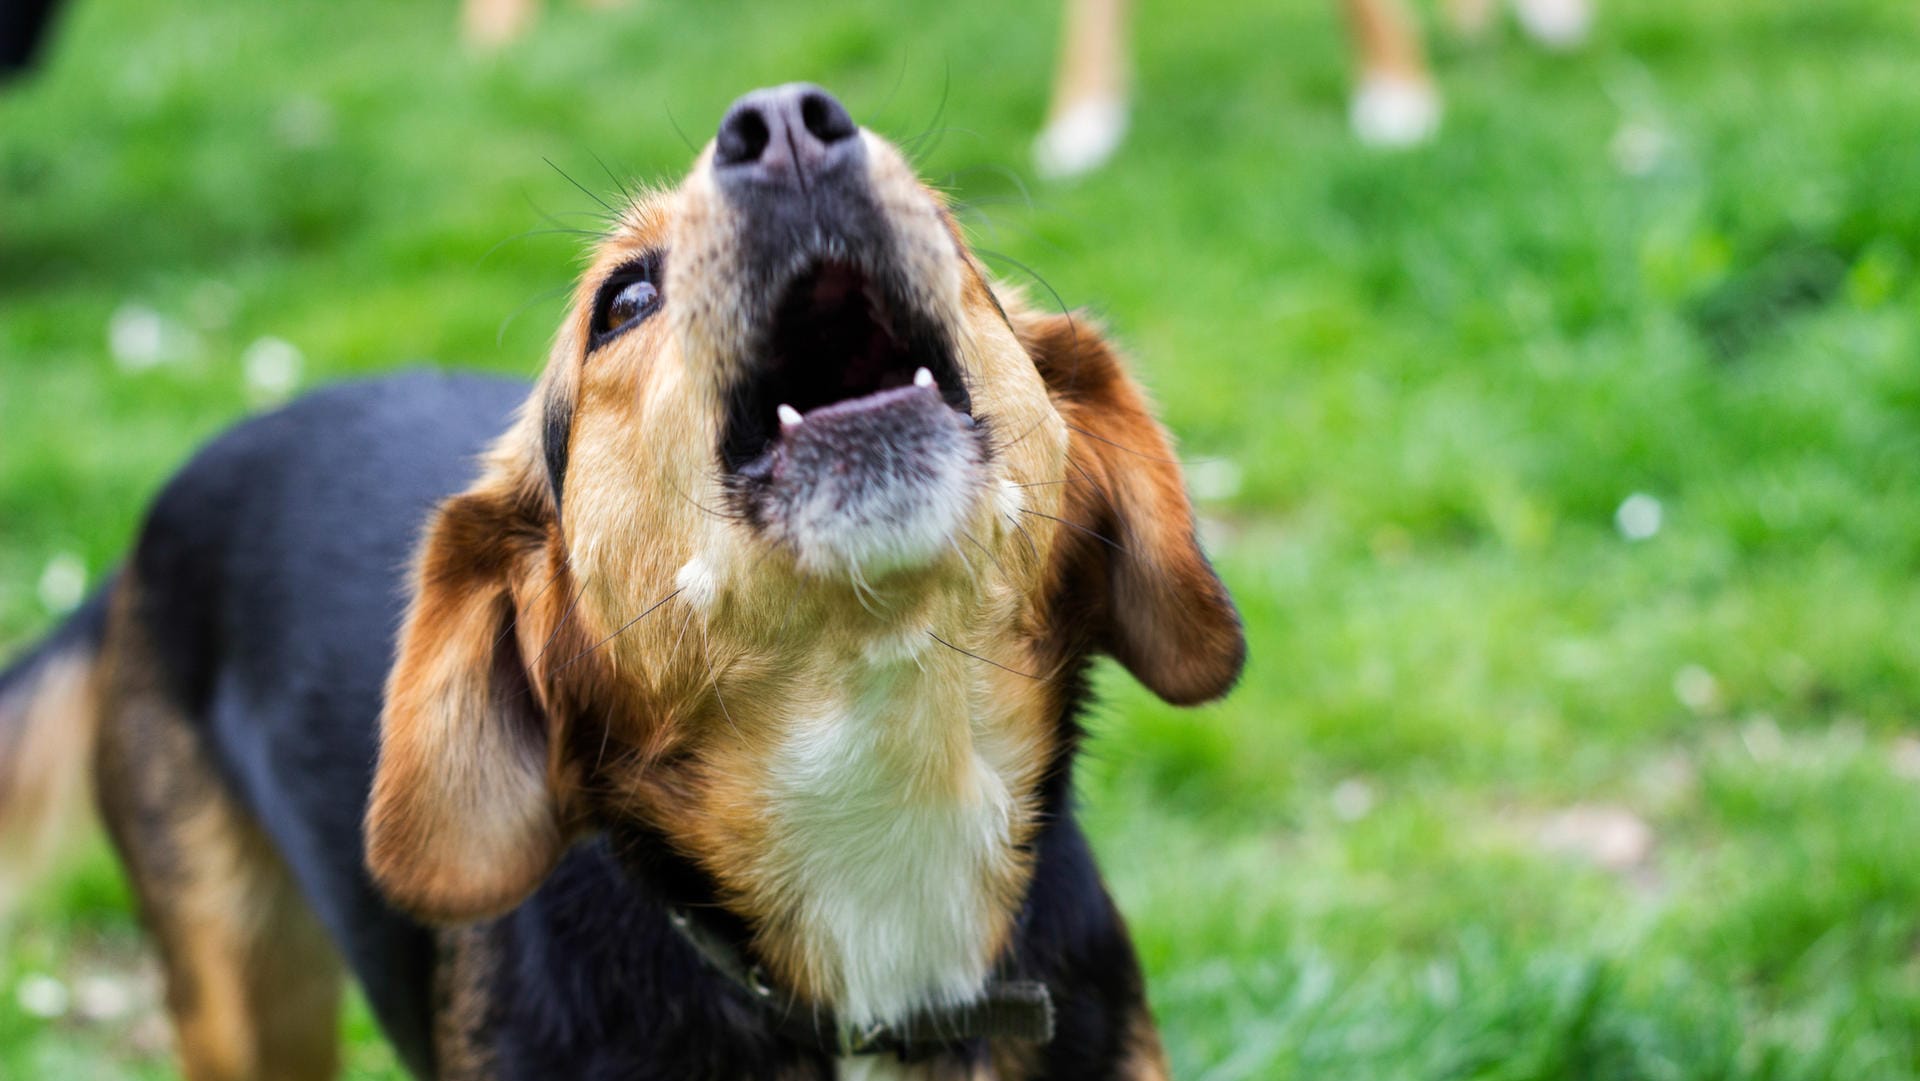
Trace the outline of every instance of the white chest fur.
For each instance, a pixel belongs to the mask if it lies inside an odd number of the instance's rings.
[[[836,1081],[926,1081],[934,1075],[925,1063],[904,1063],[889,1055],[870,1055],[840,1059],[836,1067]]]
[[[808,954],[820,986],[831,988],[841,1020],[852,1026],[899,1019],[921,1006],[965,1001],[977,996],[989,973],[991,939],[1013,857],[1014,800],[1006,783],[977,751],[969,719],[968,689],[962,673],[906,657],[868,661],[833,708],[790,719],[772,765],[768,810],[770,838],[764,869],[783,895],[781,906]]]

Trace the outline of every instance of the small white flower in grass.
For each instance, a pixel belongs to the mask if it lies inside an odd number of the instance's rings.
[[[79,980],[74,987],[73,1002],[75,1010],[81,1017],[95,1021],[119,1019],[131,1012],[135,1004],[134,990],[125,979],[108,976],[91,976]]]
[[[312,149],[332,142],[336,126],[334,110],[326,101],[312,97],[297,97],[281,105],[274,115],[273,130],[282,146],[292,149]]]
[[[1582,858],[1601,868],[1615,872],[1630,871],[1642,866],[1650,856],[1656,840],[1653,830],[1640,816],[1625,808],[1605,806],[1575,806],[1559,812],[1542,824],[1536,840],[1547,851]]]
[[[157,311],[144,305],[129,303],[116,308],[109,321],[108,342],[110,351],[117,365],[124,371],[141,371],[159,365],[166,360],[167,333],[165,320]]]
[[[144,304],[129,302],[118,307],[109,318],[107,334],[109,351],[120,371],[136,373],[188,359],[200,350],[200,340],[191,329]]]
[[[1677,670],[1673,678],[1672,685],[1674,696],[1682,705],[1695,714],[1709,714],[1719,712],[1724,704],[1720,686],[1715,676],[1708,669],[1696,664],[1687,664]]]
[[[257,340],[248,347],[242,357],[244,379],[249,393],[257,402],[276,402],[286,399],[299,384],[304,358],[298,348],[279,338],[267,337]]]
[[[1422,983],[1430,999],[1441,1006],[1455,1006],[1460,1000],[1460,982],[1458,968],[1449,962],[1435,961],[1428,964],[1422,974]]]
[[[42,605],[50,612],[58,614],[71,610],[83,599],[87,584],[87,571],[84,561],[76,554],[69,552],[59,552],[46,563],[37,585],[37,592]]]
[[[1631,542],[1640,542],[1650,539],[1661,530],[1663,522],[1663,506],[1658,499],[1648,494],[1636,492],[1624,499],[1617,509],[1614,518],[1616,528],[1623,538]]]
[[[1762,762],[1778,761],[1785,751],[1785,740],[1777,724],[1771,716],[1760,715],[1751,719],[1740,728],[1739,735],[1742,744],[1754,760]]]
[[[1895,740],[1890,752],[1890,764],[1895,775],[1910,781],[1920,781],[1920,739],[1910,735],[1903,735]]]
[[[1528,34],[1547,48],[1565,50],[1577,47],[1587,39],[1592,20],[1592,11],[1588,0],[1515,0],[1514,7],[1516,17]]]
[[[1340,782],[1332,792],[1331,801],[1335,816],[1343,822],[1355,822],[1369,814],[1376,804],[1376,796],[1373,788],[1367,781],[1357,778],[1349,778]]]
[[[33,1017],[46,1020],[62,1017],[67,1013],[70,1003],[70,995],[66,985],[53,977],[45,974],[33,973],[22,977],[15,987],[15,999],[21,1011]]]
[[[1185,467],[1185,474],[1189,489],[1194,499],[1199,502],[1221,502],[1231,499],[1239,493],[1242,483],[1242,471],[1235,462],[1221,457],[1196,461]]]
[[[1652,174],[1663,163],[1669,143],[1668,137],[1661,129],[1649,123],[1629,121],[1621,125],[1609,142],[1609,153],[1615,167],[1625,176],[1642,177]]]

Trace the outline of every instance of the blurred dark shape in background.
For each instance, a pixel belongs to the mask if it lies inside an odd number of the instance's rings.
[[[11,0],[0,8],[0,80],[9,79],[26,70],[33,64],[47,36],[53,13],[54,0]]]

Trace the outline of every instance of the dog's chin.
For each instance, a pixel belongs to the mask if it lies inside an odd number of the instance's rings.
[[[754,516],[764,529],[787,544],[803,571],[823,575],[857,574],[865,577],[922,567],[954,554],[980,490],[981,457],[979,433],[968,417],[952,409],[933,386],[908,385],[825,406],[783,424],[779,439],[754,471]]]

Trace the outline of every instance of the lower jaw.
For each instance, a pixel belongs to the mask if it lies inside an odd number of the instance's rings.
[[[980,453],[974,439],[957,435],[942,445],[911,455],[887,452],[885,465],[840,460],[816,462],[803,482],[792,469],[761,491],[757,515],[770,534],[792,552],[800,569],[809,574],[880,576],[923,568],[956,556],[979,505],[985,483]]]

